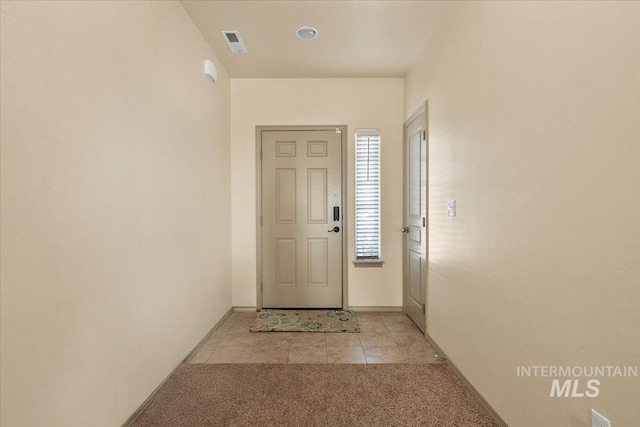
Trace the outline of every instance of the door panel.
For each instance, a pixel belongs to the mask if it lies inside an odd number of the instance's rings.
[[[296,157],[296,141],[276,141],[276,157]]]
[[[307,157],[327,157],[327,141],[307,141]]]
[[[409,157],[408,161],[409,165],[409,179],[407,184],[409,187],[409,214],[412,221],[420,218],[422,213],[421,198],[420,172],[421,154],[422,154],[421,145],[422,139],[420,129],[417,129],[409,135]]]
[[[420,253],[409,249],[409,297],[412,301],[418,305],[422,305],[422,294],[421,271],[421,267],[422,257]]]
[[[328,268],[328,238],[308,238],[308,258],[307,265],[309,266],[308,271],[308,286],[327,286]]]
[[[308,169],[308,175],[307,179],[308,185],[307,195],[308,205],[308,224],[327,224],[327,168],[322,169]]]
[[[427,190],[427,155],[426,128],[427,118],[425,110],[405,125],[405,180],[404,191],[405,205],[404,224],[405,228],[403,253],[404,253],[403,273],[404,281],[404,298],[403,309],[422,331],[426,331],[426,315],[425,311],[427,294],[426,290],[427,284],[427,250],[428,242],[426,210]]]
[[[342,214],[342,149],[341,134],[334,131],[265,131],[261,132],[262,152],[262,287],[264,308],[342,308],[342,217],[334,221],[333,208],[337,206]],[[340,232],[329,232],[338,226]]]
[[[285,239],[281,238],[276,240],[276,286],[296,286],[296,256],[296,239]]]
[[[296,222],[296,169],[276,169],[276,222],[282,224],[288,223],[292,224]]]

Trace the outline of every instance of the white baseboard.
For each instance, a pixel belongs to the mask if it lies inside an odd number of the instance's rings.
[[[351,306],[349,309],[356,312],[402,312],[403,307],[399,306]]]
[[[235,312],[255,312],[257,311],[257,307],[255,306],[234,306],[232,310]]]
[[[443,351],[437,344],[429,334],[425,334],[426,339],[434,349],[439,357],[444,357],[447,364],[457,377],[462,381],[465,386],[474,396],[489,414],[495,423],[500,427],[509,427],[506,423],[497,413],[457,367],[452,360],[447,357]]]
[[[353,306],[348,308],[349,310],[359,312],[402,312],[402,306]],[[254,306],[234,306],[233,309],[234,312],[254,312],[258,309]]]
[[[131,427],[137,419],[144,411],[160,389],[173,374],[184,364],[188,363],[208,340],[210,337],[219,327],[232,313],[234,309],[229,309],[224,315],[193,349],[174,369],[156,388],[149,396],[124,423],[122,427]]]

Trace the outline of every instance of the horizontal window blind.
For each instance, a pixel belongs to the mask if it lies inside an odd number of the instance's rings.
[[[356,179],[355,186],[356,205],[355,210],[355,245],[356,259],[380,259],[380,133],[376,131],[356,131],[356,170],[355,175]]]

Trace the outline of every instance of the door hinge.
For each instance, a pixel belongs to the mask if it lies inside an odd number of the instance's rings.
[[[424,315],[426,312],[426,304],[422,303],[424,304],[421,304],[421,311]]]
[[[426,217],[422,217],[422,226],[425,227],[426,227]]]
[[[423,130],[422,133],[422,140],[425,141],[426,141],[426,130]]]

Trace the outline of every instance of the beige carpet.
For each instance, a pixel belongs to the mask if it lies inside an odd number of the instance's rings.
[[[182,366],[167,382],[134,425],[138,427],[163,426],[437,426],[469,426],[478,427],[495,425],[484,410],[445,364],[417,365],[299,365],[239,364],[217,365],[195,364]]]

